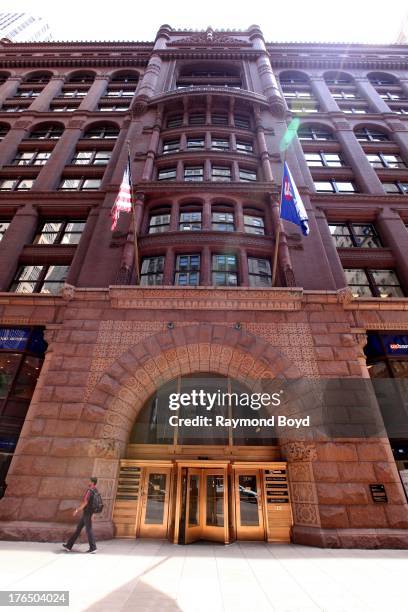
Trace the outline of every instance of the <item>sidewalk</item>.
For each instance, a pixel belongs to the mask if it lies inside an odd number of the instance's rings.
[[[137,540],[113,540],[99,543],[97,555],[82,554],[88,547],[84,544],[75,547],[78,552],[67,553],[55,544],[19,542],[0,542],[0,590],[70,590],[70,606],[60,610],[101,612],[135,610],[139,612],[205,612],[261,612],[266,611],[289,612],[313,612],[323,610],[327,612],[365,612],[391,610],[408,611],[406,591],[408,550],[326,550],[293,545],[275,545],[263,543],[240,542],[227,546],[205,543],[180,546],[161,541]],[[36,606],[36,610],[56,609]],[[27,611],[27,607],[12,608]]]

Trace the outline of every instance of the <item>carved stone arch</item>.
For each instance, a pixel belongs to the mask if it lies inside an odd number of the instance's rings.
[[[256,381],[263,380],[298,378],[301,374],[297,367],[277,350],[262,339],[242,329],[229,328],[223,325],[200,323],[161,332],[146,339],[125,351],[105,373],[98,382],[89,399],[86,418],[93,416],[93,420],[98,422],[99,436],[111,442],[116,448],[119,455],[123,455],[136,416],[147,399],[162,385],[177,376],[205,372],[229,376],[250,386]]]

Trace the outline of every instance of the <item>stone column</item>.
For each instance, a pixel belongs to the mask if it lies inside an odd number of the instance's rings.
[[[209,246],[204,246],[201,253],[200,274],[200,285],[205,286],[212,286],[211,262],[211,254]]]
[[[244,233],[245,230],[244,225],[244,221],[243,204],[241,200],[237,200],[235,204],[235,224],[236,232],[240,233]]]
[[[348,286],[341,261],[333,238],[330,233],[329,226],[324,210],[316,206],[314,214],[321,238],[328,259],[330,264],[330,268],[337,290]]]
[[[86,222],[85,227],[71,263],[67,277],[66,283],[75,286],[77,281],[82,264],[85,259],[90,242],[98,218],[99,210],[94,206],[89,213]]]
[[[235,98],[233,97],[231,97],[229,101],[228,116],[228,126],[230,127],[234,127],[234,116],[235,102]]]
[[[202,218],[202,230],[206,231],[210,231],[212,226],[211,221],[211,203],[209,199],[210,198],[206,198],[203,205]]]
[[[375,112],[380,113],[390,113],[391,111],[385,100],[382,99],[380,95],[375,88],[366,77],[361,76],[356,76],[354,79],[357,89],[361,95],[361,96]]]
[[[78,108],[78,110],[83,111],[94,111],[97,107],[99,101],[106,91],[107,85],[109,81],[109,77],[105,75],[98,75],[89,89],[87,95],[83,99]]]
[[[207,94],[206,99],[206,104],[205,123],[207,125],[211,125],[212,123],[211,119],[212,103],[212,96]]]
[[[131,123],[130,119],[125,119],[119,132],[118,138],[116,140],[112,152],[110,160],[106,167],[101,184],[101,188],[105,188],[110,183],[120,183],[122,179],[125,162],[128,151],[127,142],[129,142],[135,137],[135,133],[139,127],[139,124]]]
[[[261,116],[259,106],[255,110],[255,118],[256,126],[257,142],[264,177],[264,181],[273,182],[273,177],[266,143],[264,129],[261,120]]]
[[[0,106],[9,98],[14,97],[22,80],[23,76],[15,76],[13,77],[9,77],[0,87]]]
[[[171,210],[170,222],[169,231],[178,231],[179,229],[180,206],[178,201],[176,201],[172,203]]]
[[[388,207],[382,209],[378,215],[376,220],[376,224],[380,234],[383,239],[385,245],[391,248],[396,261],[396,270],[406,293],[408,292],[408,231],[403,222],[399,214],[394,210]]]
[[[257,68],[264,94],[267,99],[272,114],[280,118],[284,116],[285,110],[285,103],[280,91],[274,74],[271,65],[269,56],[267,52],[262,32],[258,26],[254,25],[249,28],[249,38],[252,42],[254,50],[258,51],[260,54],[256,61]]]
[[[49,111],[50,102],[57,96],[60,94],[62,87],[65,81],[65,75],[54,75],[50,80],[45,86],[38,97],[37,96],[30,106],[30,111],[47,112]]]
[[[312,90],[319,103],[323,112],[340,112],[340,109],[336,101],[333,97],[327,84],[322,76],[316,76],[312,75],[314,76],[310,76],[310,82]]]
[[[147,181],[152,179],[153,174],[154,164],[155,158],[158,152],[159,141],[160,139],[160,134],[162,127],[163,109],[163,105],[159,105],[156,112],[155,122],[151,136],[149,147],[148,149],[142,176],[142,180]]]
[[[333,120],[336,127],[336,135],[338,140],[341,145],[345,160],[351,167],[359,187],[365,192],[375,195],[384,195],[384,190],[381,182],[376,172],[367,159],[366,155],[348,122],[343,119]]]
[[[280,217],[279,204],[278,200],[279,196],[274,194],[270,194],[271,215],[274,233],[274,248],[278,233],[279,232],[278,267],[277,268],[278,272],[277,277],[278,278],[280,270],[285,280],[287,286],[295,286],[294,274],[287,241],[287,237]]]
[[[10,284],[13,279],[18,265],[18,261],[25,244],[31,243],[37,227],[38,219],[38,213],[35,207],[31,204],[26,204],[18,209],[12,220],[10,225],[3,239],[0,243],[0,258],[2,265],[0,268],[0,291],[8,291]]]
[[[405,98],[408,98],[408,78],[400,77],[399,79],[399,83],[403,92],[405,96]]]
[[[188,126],[189,122],[189,98],[185,96],[183,96],[183,117],[182,126],[184,127]]]
[[[60,183],[61,175],[66,165],[69,164],[74,154],[78,140],[81,136],[84,123],[82,120],[76,119],[71,121],[65,129],[62,135],[56,144],[47,163],[42,168],[35,181],[33,189],[41,191],[48,191],[56,189]]]
[[[165,262],[163,276],[163,285],[168,286],[174,285],[175,260],[175,252],[174,247],[167,247],[165,257]]]
[[[204,181],[211,181],[211,162],[209,159],[205,159],[204,162]]]
[[[407,166],[408,166],[408,130],[405,124],[405,122],[395,117],[388,120],[387,124],[392,131],[392,139],[399,145],[400,153]]]
[[[184,180],[184,165],[183,160],[179,160],[177,161],[176,170],[176,181],[181,182],[185,181]]]
[[[163,25],[159,30],[156,38],[152,54],[150,58],[133,103],[131,108],[137,113],[142,113],[146,108],[148,99],[157,94],[157,87],[162,64],[162,60],[157,52],[166,48],[166,41],[169,40],[171,28],[167,25]]]
[[[231,177],[233,182],[238,182],[240,181],[239,172],[239,165],[237,160],[233,160],[232,163],[232,177]]]
[[[249,287],[249,275],[248,266],[247,253],[245,248],[240,247],[237,255],[238,263],[239,276],[238,281],[240,286],[244,286]]]
[[[0,143],[0,166],[9,165],[14,159],[20,144],[26,137],[31,124],[30,119],[26,118],[23,120],[17,120],[4,138]]]

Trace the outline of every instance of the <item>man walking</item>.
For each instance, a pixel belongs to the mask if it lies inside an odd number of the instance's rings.
[[[89,480],[88,487],[84,495],[81,503],[74,511],[73,515],[75,516],[82,510],[82,516],[78,523],[75,531],[63,546],[67,551],[71,551],[72,547],[79,536],[84,526],[85,526],[89,544],[89,549],[85,552],[90,553],[95,553],[97,549],[93,532],[92,527],[93,502],[94,494],[96,490],[97,478],[92,476]]]

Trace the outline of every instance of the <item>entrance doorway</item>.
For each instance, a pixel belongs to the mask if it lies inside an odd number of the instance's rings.
[[[234,540],[272,541],[289,542],[292,517],[285,462],[240,462],[224,460],[151,461],[121,460],[113,518],[117,537],[167,538],[175,543],[188,544],[200,540],[207,540],[226,544]]]

